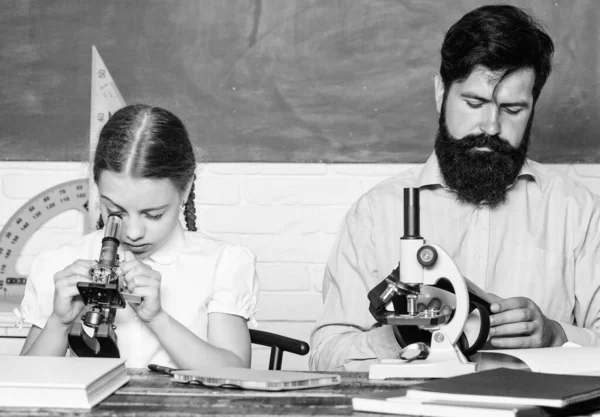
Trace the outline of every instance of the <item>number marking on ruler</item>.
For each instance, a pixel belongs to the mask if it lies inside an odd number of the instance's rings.
[[[124,100],[111,75],[98,52],[95,46],[92,46],[91,92],[90,123],[90,154],[90,167],[93,160],[93,155],[101,129],[108,119],[118,110],[126,105]],[[89,220],[85,232],[89,232],[95,230],[95,225],[100,213],[99,208],[99,199],[97,190],[93,180],[93,176],[90,171],[89,186]]]
[[[18,307],[24,292],[26,277],[16,272],[17,261],[26,243],[37,230],[50,219],[61,213],[74,209],[84,213],[87,217],[85,232],[93,231],[100,212],[98,193],[90,171],[89,178],[70,181],[52,187],[38,194],[21,207],[8,221],[0,232],[0,313],[12,311],[13,307]],[[90,130],[89,142],[90,148],[90,167],[100,131],[110,116],[126,104],[95,46],[92,46]]]
[[[38,229],[50,219],[66,211],[75,209],[87,215],[88,189],[88,179],[78,179],[56,185],[38,194],[17,210],[0,231],[0,311],[10,311],[19,305],[23,294],[26,281],[26,277],[18,273],[16,267],[18,259],[25,244]]]

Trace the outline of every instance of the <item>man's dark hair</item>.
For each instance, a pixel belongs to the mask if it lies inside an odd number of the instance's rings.
[[[522,69],[531,68],[535,73],[535,82],[533,88],[533,99],[537,100],[545,83],[551,72],[554,44],[542,26],[532,15],[521,9],[510,5],[486,5],[478,8],[466,14],[449,29],[442,44],[440,74],[447,94],[452,83],[464,81],[476,67],[480,66],[495,72],[501,72],[501,79]]]

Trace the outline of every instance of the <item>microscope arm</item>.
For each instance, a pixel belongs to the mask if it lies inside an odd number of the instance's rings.
[[[437,261],[431,266],[424,267],[423,271],[423,285],[435,285],[439,279],[446,278],[452,284],[456,298],[456,306],[453,317],[444,327],[444,332],[449,339],[450,343],[455,344],[461,335],[469,313],[469,296],[467,286],[460,272],[448,254],[439,245],[427,245],[434,248],[437,252]]]

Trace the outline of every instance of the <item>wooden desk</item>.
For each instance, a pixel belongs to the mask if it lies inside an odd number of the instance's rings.
[[[283,415],[287,417],[298,416],[320,416],[353,415],[351,398],[359,394],[391,391],[421,381],[369,381],[366,373],[342,373],[342,383],[336,386],[283,392],[270,392],[250,391],[219,388],[215,389],[172,382],[170,376],[139,369],[129,369],[130,382],[89,411],[57,409],[47,410],[20,408],[0,409],[0,416],[74,416],[187,416],[206,415],[229,416],[272,416]],[[355,412],[355,416],[381,416],[381,414],[369,414]]]

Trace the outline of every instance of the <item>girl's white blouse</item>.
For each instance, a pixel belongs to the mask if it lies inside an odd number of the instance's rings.
[[[210,238],[198,232],[187,232],[179,225],[161,248],[143,261],[161,274],[161,302],[164,310],[202,339],[207,340],[207,314],[218,312],[240,316],[248,320],[253,319],[258,299],[259,283],[255,268],[255,257],[249,249]],[[79,259],[98,260],[103,234],[101,230],[85,235],[81,240],[54,250],[44,252],[32,263],[21,305],[21,313],[25,321],[40,328],[44,327],[53,310],[54,274]],[[121,358],[125,358],[127,367],[146,367],[150,362],[172,367],[176,365],[161,345],[156,337],[135,314],[134,310],[129,306],[117,310],[115,324]]]

